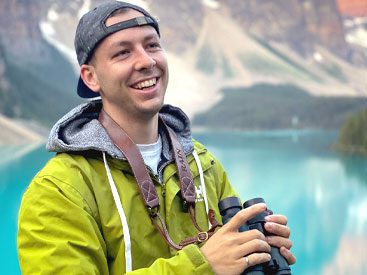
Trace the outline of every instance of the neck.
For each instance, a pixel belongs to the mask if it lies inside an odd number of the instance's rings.
[[[122,114],[118,112],[112,112],[111,110],[107,110],[103,107],[104,111],[123,129],[132,140],[136,144],[150,144],[156,142],[158,139],[158,113],[153,116],[149,118],[142,118],[127,116]]]

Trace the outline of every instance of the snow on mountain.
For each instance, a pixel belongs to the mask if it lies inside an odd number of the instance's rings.
[[[364,88],[367,84],[363,77],[356,79],[361,73],[341,59],[320,45],[315,47],[314,53],[308,58],[302,57],[293,49],[281,42],[269,41],[265,43],[245,31],[241,25],[221,7],[218,1],[212,0],[202,0],[202,5],[207,8],[200,12],[202,21],[195,21],[195,38],[184,52],[177,52],[171,43],[179,43],[184,37],[181,31],[176,31],[177,35],[173,36],[165,43],[170,65],[170,81],[167,94],[166,102],[180,106],[192,116],[204,109],[208,109],[220,100],[221,96],[218,92],[222,87],[241,86],[247,87],[258,83],[266,82],[275,84],[290,83],[303,87],[311,93],[317,95],[358,95],[365,94]],[[75,32],[70,32],[77,24],[78,16],[65,12],[59,8],[58,12],[54,9],[49,10],[47,20],[40,22],[44,37],[67,56],[78,70],[72,41]],[[163,10],[158,8],[150,1],[129,1],[141,5],[149,10],[154,7],[159,18],[162,14],[161,28],[163,41],[166,33],[170,34],[172,27],[169,20],[170,16],[175,16],[166,13],[162,15]],[[185,21],[181,22],[177,15],[175,23],[180,22],[183,27],[195,18],[193,7],[194,3],[188,2],[187,5],[191,5]],[[363,33],[349,33],[348,42],[363,41]],[[89,9],[95,3],[90,0],[84,0],[81,10]],[[343,82],[337,74],[339,72],[346,78],[351,78],[357,81]],[[182,15],[186,10],[176,10]],[[65,21],[68,25],[65,29]]]
[[[354,44],[367,48],[367,30],[363,28],[358,28],[351,32],[346,35],[346,41],[352,44]]]
[[[84,0],[83,4],[79,10],[77,14],[78,14],[78,18],[80,18],[86,13],[90,10],[91,4],[91,0]]]
[[[62,42],[58,40],[58,37],[51,20],[49,21],[40,21],[39,26],[42,33],[43,38],[47,41],[62,53],[74,67],[76,72],[77,72],[78,68],[78,65],[76,61],[76,54],[74,50],[66,45]],[[56,14],[55,12],[54,15]]]
[[[346,30],[346,34],[345,38],[348,43],[357,45],[362,47],[367,48],[367,17],[356,17],[358,18],[348,19],[344,20],[344,25]]]
[[[169,0],[130,0],[131,3],[141,5],[159,17],[163,44],[167,52],[170,66],[170,80],[166,102],[181,106],[192,117],[198,112],[210,108],[221,99],[220,90],[226,87],[248,87],[259,83],[282,84],[291,84],[302,88],[311,94],[319,96],[353,96],[366,95],[367,54],[365,50],[361,51],[366,42],[366,28],[365,21],[352,17],[347,17],[343,25],[334,0],[324,0],[321,5],[317,0],[290,1],[286,0],[273,1],[269,0],[224,0],[190,0],[173,2]],[[61,52],[74,67],[75,73],[68,67],[67,71],[77,74],[79,68],[75,57],[73,41],[76,25],[81,15],[101,1],[97,0],[40,0],[21,2],[14,0],[0,1],[0,51],[11,55],[13,60],[25,64],[24,60],[30,60],[28,68],[35,68],[42,62],[48,62],[43,71],[36,70],[41,78],[47,72],[54,72],[54,78],[46,78],[53,88],[58,80],[61,84],[59,91],[63,93],[67,90],[70,94],[75,95],[74,79],[68,80],[59,78],[63,72],[54,71],[54,61],[63,62],[53,53],[49,43]],[[4,76],[7,68],[2,69],[0,59],[0,87],[9,82]],[[9,21],[17,24],[9,25]]]
[[[219,8],[219,4],[220,5],[218,1],[212,0],[202,0],[202,3],[206,6],[210,8],[215,9]]]

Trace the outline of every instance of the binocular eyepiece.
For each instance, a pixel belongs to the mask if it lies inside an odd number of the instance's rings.
[[[265,275],[263,274],[272,275],[290,275],[291,271],[287,261],[285,259],[280,253],[279,249],[275,247],[271,247],[271,260],[267,263],[256,265],[245,270],[242,274],[247,275]],[[239,198],[235,197],[229,197],[222,200],[218,204],[223,224],[225,224],[238,212],[242,209],[258,203],[265,203],[264,199],[260,198],[256,198],[246,201],[242,206]],[[266,237],[269,235],[264,227],[265,221],[265,217],[273,213],[267,209],[249,220],[239,228],[239,232],[243,232],[249,230],[256,229],[263,233]]]

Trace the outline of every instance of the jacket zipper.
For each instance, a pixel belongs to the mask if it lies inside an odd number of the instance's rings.
[[[161,193],[163,198],[164,197],[166,196],[166,183],[162,183],[161,185],[162,189]]]

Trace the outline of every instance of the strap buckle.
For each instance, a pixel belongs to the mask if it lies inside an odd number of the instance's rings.
[[[148,209],[149,215],[153,218],[157,217],[157,216],[159,212],[159,204],[158,206],[152,207],[147,207]]]
[[[208,232],[199,232],[197,236],[197,240],[199,243],[204,242],[208,240],[209,236]]]
[[[195,207],[195,204],[189,203],[187,200],[183,199],[182,202],[182,208],[183,212],[187,213],[188,211],[189,213],[189,209],[191,206]]]

